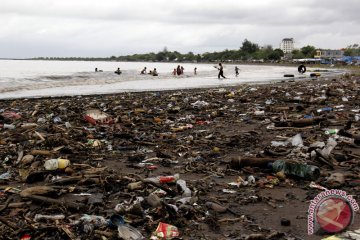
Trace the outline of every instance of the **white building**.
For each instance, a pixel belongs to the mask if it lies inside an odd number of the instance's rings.
[[[281,43],[280,45],[280,49],[285,53],[291,53],[294,49],[294,42],[293,38],[284,38]]]

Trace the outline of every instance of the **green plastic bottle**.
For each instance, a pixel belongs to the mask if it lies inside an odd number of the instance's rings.
[[[302,179],[315,181],[316,180],[320,177],[320,170],[318,167],[301,163],[293,162],[289,162],[281,160],[276,161],[272,163],[272,168],[274,172],[277,172],[284,171],[285,175],[302,178]]]

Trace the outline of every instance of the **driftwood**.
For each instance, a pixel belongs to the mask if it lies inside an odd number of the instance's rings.
[[[320,122],[325,120],[325,118],[319,117],[315,117],[313,118],[308,118],[302,119],[290,120],[278,122],[273,122],[275,123],[275,127],[280,128],[284,127],[297,128],[307,127],[318,124]]]
[[[291,150],[289,150],[281,152],[277,152],[269,149],[265,149],[265,153],[269,154],[267,155],[278,156],[285,156],[291,153]]]
[[[53,154],[52,151],[44,150],[33,150],[29,153],[32,155],[40,155],[51,156]]]
[[[230,164],[233,169],[242,169],[240,168],[249,166],[252,167],[256,167],[264,169],[264,168],[268,168],[269,164],[270,163],[275,161],[279,159],[271,158],[265,158],[247,157],[237,157],[232,159]]]
[[[47,197],[35,195],[30,195],[25,198],[28,198],[32,200],[44,202],[50,204],[60,205],[63,206],[74,209],[80,209],[85,207],[85,204],[72,202],[68,202],[63,200],[55,199]]]
[[[81,175],[77,176],[65,177],[58,179],[46,184],[47,185],[63,185],[75,183],[79,182],[82,183],[89,183],[87,182],[93,183],[97,183],[101,180],[98,179],[102,176],[98,175],[91,174],[89,175]]]
[[[36,186],[34,187],[30,187],[25,189],[20,192],[20,196],[23,197],[27,197],[33,195],[42,195],[46,194],[53,193],[57,192],[58,190],[52,187],[44,186]]]
[[[46,202],[44,203],[52,204],[61,205],[69,208],[78,209],[85,207],[85,204],[73,202],[68,202],[64,200],[61,200],[43,196],[39,196],[42,195],[59,192],[62,188],[57,187],[41,186],[35,186],[37,187],[32,187],[25,189],[19,193],[21,197],[37,201]]]
[[[71,240],[76,240],[77,239],[75,235],[73,235],[75,234],[71,232],[67,227],[63,226],[61,228],[67,235]]]
[[[26,201],[28,202],[23,202],[9,203],[6,208],[6,205],[0,205],[0,211],[3,211],[3,209],[10,208],[18,208],[22,207],[26,205],[30,205],[31,203],[31,201]]]
[[[321,121],[326,119],[322,118],[317,118],[313,117],[315,118],[311,118],[301,119],[293,120],[289,122],[290,126],[295,127],[302,127],[314,125],[319,123]]]
[[[7,219],[1,216],[0,217],[0,222],[1,222],[14,230],[15,230],[19,229],[18,225],[17,227],[16,224],[13,223],[8,221]]]

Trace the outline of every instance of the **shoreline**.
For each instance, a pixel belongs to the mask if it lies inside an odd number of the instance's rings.
[[[121,82],[101,83],[96,84],[90,81],[90,84],[84,85],[84,83],[80,85],[75,84],[66,86],[51,87],[36,89],[25,89],[18,91],[17,90],[4,92],[0,94],[0,99],[40,98],[49,97],[63,97],[80,95],[84,96],[116,94],[126,92],[158,92],[177,90],[203,89],[225,87],[225,88],[245,85],[252,85],[275,84],[281,82],[296,82],[313,80],[315,78],[304,75],[294,75],[294,77],[276,77],[260,80],[262,79],[245,80],[244,77],[238,79],[237,77],[229,77],[225,79],[219,79],[212,77],[211,78],[207,77],[186,75],[182,78],[171,78],[168,76],[162,76],[166,78],[158,78],[138,80],[126,80]],[[335,69],[333,72],[323,72],[321,76],[315,79],[322,79],[337,78],[349,73],[348,72]]]

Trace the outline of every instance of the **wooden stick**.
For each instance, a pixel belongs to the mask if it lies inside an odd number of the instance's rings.
[[[237,222],[242,220],[242,218],[230,218],[232,219],[228,218],[223,218],[225,219],[221,219],[217,221],[221,223],[222,222]]]
[[[44,155],[48,156],[52,155],[52,152],[47,150],[38,150],[34,149],[36,150],[32,150],[30,154],[33,155]]]
[[[71,240],[75,240],[76,238],[76,237],[69,229],[64,226],[61,227],[61,228],[67,235]]]
[[[8,208],[19,208],[24,206],[25,205],[30,205],[31,203],[31,201],[27,201],[29,202],[25,202],[9,203],[7,207]],[[4,208],[6,206],[4,205],[0,205],[0,209]]]
[[[73,209],[77,209],[84,208],[85,206],[84,204],[72,202],[60,201],[62,200],[54,199],[52,198],[35,195],[30,195],[25,197],[28,198],[32,200],[40,201],[51,204],[62,205]]]
[[[1,216],[0,217],[0,222],[4,223],[6,225],[11,228],[15,230],[19,229],[18,228],[14,223],[10,222],[5,218]]]
[[[39,132],[35,131],[35,134],[43,141],[45,141],[45,139]]]
[[[95,230],[95,234],[102,235],[109,238],[114,237],[115,234],[113,232],[109,232],[105,231]]]

